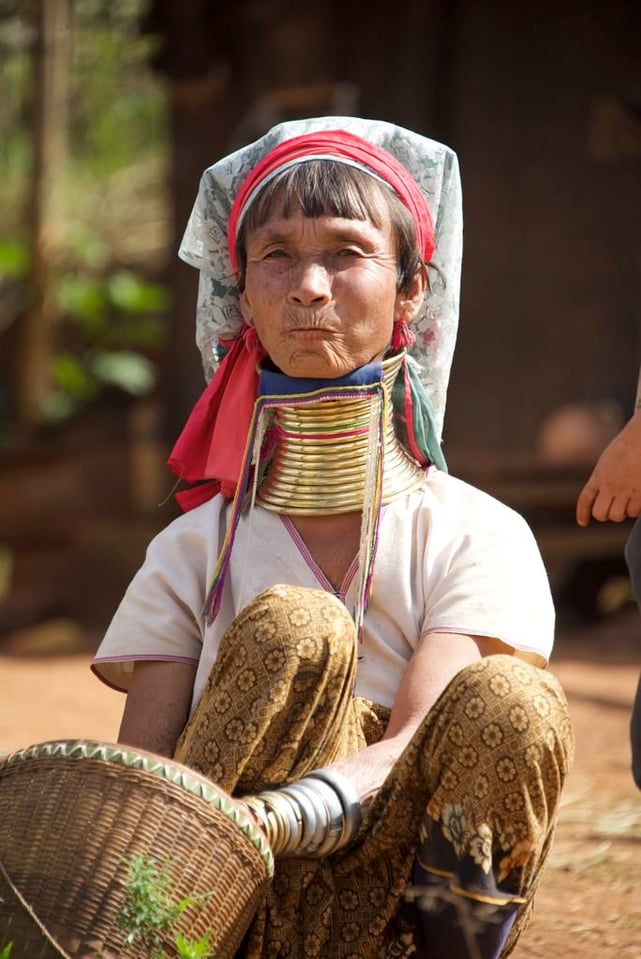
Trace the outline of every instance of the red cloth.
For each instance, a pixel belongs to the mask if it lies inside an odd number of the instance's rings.
[[[168,459],[169,468],[182,479],[190,483],[198,483],[204,480],[214,481],[177,494],[177,500],[183,509],[191,509],[220,491],[226,496],[233,497],[238,480],[258,387],[257,363],[265,354],[249,328],[245,327],[239,337],[234,340],[211,381],[195,405]]]
[[[253,193],[269,175],[297,160],[312,156],[335,157],[351,160],[370,169],[391,186],[412,214],[417,234],[417,239],[425,262],[430,262],[435,246],[433,222],[425,195],[409,172],[396,158],[386,151],[357,136],[342,130],[329,130],[305,134],[280,143],[255,166],[245,179],[232,206],[228,224],[228,248],[233,270],[237,270],[236,249],[236,238],[239,219]]]

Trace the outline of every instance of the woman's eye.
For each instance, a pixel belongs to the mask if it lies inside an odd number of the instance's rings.
[[[274,259],[288,257],[286,251],[282,249],[274,249],[266,251],[263,257],[265,259]]]

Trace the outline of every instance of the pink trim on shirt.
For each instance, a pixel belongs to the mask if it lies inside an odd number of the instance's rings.
[[[99,664],[104,663],[118,663],[144,661],[180,662],[197,666],[199,661],[191,657],[187,657],[153,654],[142,654],[138,655],[102,657],[94,659],[90,666],[91,671],[108,687],[120,692],[127,693],[126,687],[119,686],[111,682],[107,677],[102,674],[98,668]]]
[[[335,589],[333,585],[327,578],[314,559],[289,516],[285,514],[279,514],[282,522],[305,563],[325,591],[334,594],[343,602],[358,570],[358,557],[355,557],[349,567],[339,590]]]
[[[495,639],[512,649],[517,653],[529,654],[537,657],[546,664],[549,662],[549,658],[545,656],[540,651],[528,645],[522,643],[517,645],[514,640],[502,637],[495,632],[486,631],[482,630],[455,626],[439,626],[437,627],[429,627],[422,631],[419,636],[419,641],[423,639],[424,637],[433,633],[449,633],[470,636],[477,636],[489,639]]]

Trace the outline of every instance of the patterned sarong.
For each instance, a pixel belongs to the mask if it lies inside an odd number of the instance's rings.
[[[502,956],[508,956],[528,920],[534,892],[551,842],[561,788],[572,757],[573,738],[564,695],[553,675],[510,656],[490,656],[458,673],[430,711],[372,803],[354,844],[324,859],[280,858],[273,881],[238,954],[249,959],[388,959],[415,954],[416,905],[412,900],[412,873],[416,861],[464,895],[487,902],[488,889],[520,907]],[[353,623],[343,605],[329,593],[281,585],[252,600],[228,629],[206,688],[178,744],[174,758],[205,774],[229,792],[240,796],[292,782],[312,770],[353,754],[382,737],[390,711],[353,695],[358,651]]]

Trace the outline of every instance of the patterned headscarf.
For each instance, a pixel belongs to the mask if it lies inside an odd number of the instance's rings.
[[[446,396],[458,324],[462,236],[461,185],[456,155],[449,147],[391,123],[350,117],[323,117],[280,123],[258,140],[221,159],[203,173],[197,198],[179,250],[180,257],[199,270],[196,340],[201,351],[206,380],[217,374],[209,395],[203,394],[170,458],[170,466],[189,482],[215,476],[226,494],[233,494],[237,466],[218,461],[228,446],[222,433],[215,439],[215,423],[223,390],[243,419],[249,421],[253,400],[236,387],[242,366],[244,377],[256,366],[255,342],[248,338],[240,307],[234,247],[238,220],[256,192],[273,171],[278,172],[290,161],[295,163],[296,140],[303,138],[305,157],[310,158],[309,141],[318,141],[315,156],[335,154],[335,158],[361,167],[391,185],[412,213],[423,255],[438,268],[430,274],[430,289],[411,328],[415,339],[407,358],[413,375],[419,378],[430,404],[436,443],[441,441]],[[218,366],[234,352],[235,373]],[[207,450],[193,440],[208,435]],[[343,144],[337,143],[336,130],[343,133]],[[280,150],[289,160],[278,156]]]
[[[232,267],[236,269],[236,241],[241,220],[256,196],[275,176],[287,169],[307,160],[318,159],[329,159],[361,169],[393,189],[413,216],[418,245],[425,262],[430,262],[434,251],[434,231],[432,219],[426,197],[407,169],[388,152],[344,130],[328,130],[304,134],[282,142],[259,161],[246,178],[237,194],[232,207],[228,223],[228,248]]]

